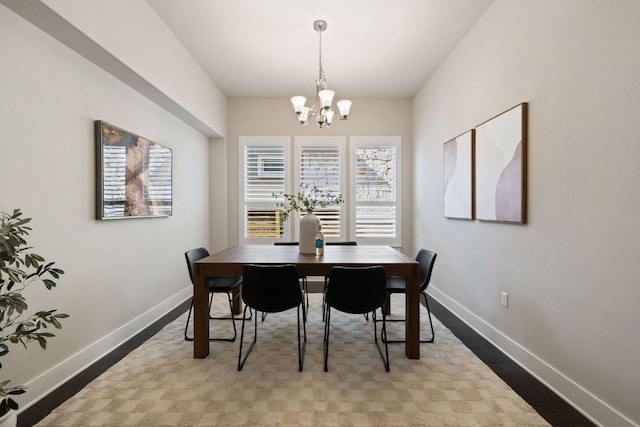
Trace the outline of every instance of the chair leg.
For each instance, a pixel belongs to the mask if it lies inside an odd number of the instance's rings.
[[[435,335],[430,311],[428,302],[426,292],[425,292],[420,293],[424,296],[425,304],[425,305],[427,309],[431,332],[432,334],[430,339],[428,340],[421,341],[421,342],[432,343],[434,342]]]
[[[215,338],[209,340],[211,341],[222,341],[235,342],[237,336],[237,332],[234,313],[233,312],[233,301],[231,295],[227,292],[229,306],[231,315],[231,319],[233,327],[233,337],[231,338]],[[216,319],[216,318],[210,316],[210,319]],[[222,318],[222,319],[226,320],[226,318]],[[221,318],[217,318],[217,319],[221,319]]]
[[[193,341],[194,338],[192,337],[188,337],[187,332],[190,319],[192,313],[193,305],[193,297],[192,297],[190,306],[187,320],[184,331],[184,340],[187,341]]]
[[[213,300],[213,296],[214,296],[213,292],[210,292],[209,310],[209,319],[214,319],[214,317],[212,317],[211,313]]]
[[[237,335],[237,330],[235,321],[236,319],[233,310],[233,300],[240,297],[242,295],[240,293],[232,298],[230,293],[227,293],[228,298],[231,317],[218,317],[212,316],[211,312],[214,293],[212,292],[210,296],[209,309],[209,314],[208,316],[210,320],[231,320],[233,324],[233,337],[229,338],[225,338],[209,337],[209,341],[220,341],[235,342]],[[185,328],[184,333],[184,339],[187,341],[193,341],[193,337],[189,337],[187,332],[191,317],[193,308],[193,296],[191,302],[191,303]],[[252,312],[253,311],[249,310],[249,314],[248,321],[252,316]]]
[[[189,311],[187,321],[185,327],[184,333],[184,337],[185,341],[193,341],[193,337],[188,337],[187,331],[193,307],[194,297],[192,297]],[[210,293],[209,310],[209,319],[213,319],[211,316],[211,312],[213,297],[213,293]],[[214,339],[209,338],[210,342]]]
[[[302,288],[305,299],[305,306],[303,311],[304,319],[305,323],[307,319],[307,315],[309,308],[309,300],[308,285],[307,278],[306,276],[302,278],[302,284],[303,284]]]
[[[307,338],[306,331],[306,316],[305,312],[304,301],[297,308],[298,345],[298,351],[299,371],[302,372],[304,365],[304,358],[306,351]],[[303,317],[303,331],[304,335],[302,344],[301,346],[300,325],[300,311],[302,305]]]
[[[326,303],[326,294],[328,283],[328,279],[326,276],[324,279],[323,295],[322,308],[322,320],[325,321]]]
[[[432,334],[430,339],[420,339],[420,343],[433,343],[435,337],[433,325],[429,306],[427,297],[426,292],[421,292],[421,296],[424,297],[425,305],[426,309],[427,309],[431,332]],[[407,319],[387,319],[388,322],[405,322]],[[403,340],[386,340],[386,342],[391,343],[403,343],[407,341]]]
[[[376,311],[372,312],[372,316],[374,327],[374,341],[382,359],[386,372],[390,371],[388,348],[386,341],[386,321],[385,323],[386,316],[383,310],[383,318],[382,322],[383,324],[381,334],[384,338],[383,341],[385,348],[384,354],[377,337],[377,330]],[[330,324],[331,309],[328,305],[326,308],[326,317],[324,327],[324,337],[323,341],[324,351],[324,371],[328,373],[328,360],[329,346]]]
[[[244,339],[245,322],[247,319],[246,312],[249,307],[245,305],[242,322],[240,342],[239,352],[238,359],[238,366],[237,370],[240,371],[243,369],[245,363],[255,344],[257,340],[257,334],[258,316],[256,310],[256,315],[254,318],[254,334],[253,339],[250,346],[246,352],[245,357],[242,359],[243,337]]]
[[[384,343],[385,349],[384,355],[378,339],[377,334],[377,328],[376,311],[373,312],[372,315],[374,327],[374,340],[379,353],[382,359],[386,372],[390,372],[390,364],[388,350],[388,342],[386,334],[386,314],[384,309],[382,309],[382,318],[381,341]]]
[[[323,341],[324,349],[324,371],[328,373],[328,358],[329,342],[330,322],[331,308],[328,306],[326,306],[326,315],[324,327],[324,337]]]
[[[187,333],[189,324],[193,309],[193,306],[194,298],[192,297],[187,320],[185,327],[184,333],[184,337],[185,341],[193,341],[194,339],[193,337],[189,337]],[[211,317],[211,310],[213,295],[213,293],[210,294],[209,311],[209,319],[217,319]],[[223,340],[209,337],[209,341],[210,341]],[[234,326],[234,337],[232,341],[235,340],[235,323]],[[229,339],[223,339],[226,341]]]

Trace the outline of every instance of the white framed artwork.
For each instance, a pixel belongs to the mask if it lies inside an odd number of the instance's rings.
[[[474,153],[475,131],[472,129],[444,143],[443,147],[444,193],[444,216],[448,218],[467,219],[474,219]]]
[[[478,220],[523,224],[527,223],[527,103],[522,103],[476,127],[475,142],[475,181],[476,215]]]

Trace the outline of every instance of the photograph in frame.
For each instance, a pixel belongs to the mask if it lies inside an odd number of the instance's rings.
[[[135,134],[101,120],[95,120],[96,155],[96,217],[100,220],[130,218],[167,217],[172,215],[172,150]]]

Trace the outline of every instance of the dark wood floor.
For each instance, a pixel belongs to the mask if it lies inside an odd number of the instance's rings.
[[[471,328],[442,305],[430,298],[429,302],[432,313],[459,339],[480,359],[519,395],[527,402],[548,422],[553,426],[596,426],[593,423],[554,393]]]
[[[553,426],[596,426],[538,381],[444,307],[431,298],[429,302],[432,313],[479,358]],[[49,395],[26,410],[18,416],[18,427],[33,426],[58,406],[75,394],[94,379],[162,329],[165,325],[176,319],[189,308],[186,302],[162,318],[63,385]]]

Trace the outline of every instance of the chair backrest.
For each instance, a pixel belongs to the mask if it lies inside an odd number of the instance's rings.
[[[246,305],[259,311],[271,313],[283,311],[298,306],[302,301],[302,292],[300,286],[297,269],[294,264],[276,265],[263,265],[249,264],[244,266],[243,271],[243,280],[242,297],[243,301]]]
[[[426,289],[429,284],[433,268],[437,255],[436,253],[426,249],[420,249],[415,259],[419,262],[420,266],[420,290],[422,291],[426,290]]]
[[[378,308],[383,306],[387,299],[385,270],[382,266],[358,267],[335,266],[331,270],[326,295],[326,303],[330,306],[344,312],[356,314],[362,314],[371,312]]]
[[[195,262],[205,257],[209,256],[209,253],[207,249],[203,247],[195,249],[185,252],[185,256],[188,267],[189,274],[192,284],[193,282],[193,267]]]

